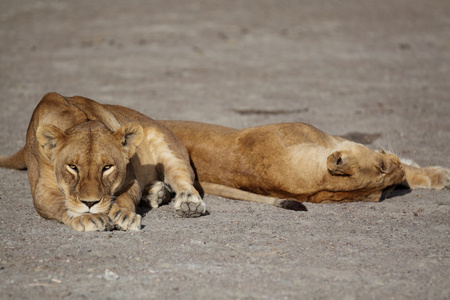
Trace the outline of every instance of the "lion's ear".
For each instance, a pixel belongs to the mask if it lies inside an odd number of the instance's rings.
[[[120,141],[128,158],[131,158],[135,153],[137,148],[143,140],[143,130],[142,126],[137,123],[129,123],[119,128],[114,134]]]
[[[333,175],[349,176],[353,174],[352,165],[353,165],[349,156],[345,153],[341,151],[337,151],[328,156],[327,161],[327,167],[329,172]]]
[[[38,141],[42,152],[51,162],[54,151],[58,144],[65,136],[64,132],[58,128],[53,125],[47,124],[43,124],[38,127],[36,132],[36,136]]]

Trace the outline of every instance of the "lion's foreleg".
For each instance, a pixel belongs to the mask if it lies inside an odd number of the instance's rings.
[[[414,166],[403,164],[403,167],[405,171],[405,180],[403,184],[412,189],[432,189],[439,190],[450,186],[450,170],[439,166],[422,168]]]
[[[142,189],[138,181],[134,180],[130,186],[126,191],[119,195],[112,205],[108,215],[116,226],[117,226],[122,230],[141,230],[141,216],[135,213],[140,200],[141,199]]]
[[[158,167],[162,170],[164,178],[164,183],[167,184],[176,195],[173,204],[176,214],[182,217],[194,217],[199,216],[205,213],[206,207],[198,192],[193,185],[195,177],[187,156],[183,158],[182,154],[178,153],[172,149],[165,140],[165,134],[156,129],[148,130],[147,139],[150,146],[150,150],[153,156],[157,167]]]

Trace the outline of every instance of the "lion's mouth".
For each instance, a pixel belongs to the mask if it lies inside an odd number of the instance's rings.
[[[69,216],[75,217],[80,216],[84,214],[106,214],[109,212],[112,202],[112,197],[103,197],[98,200],[82,200],[78,198],[66,200],[66,205]]]
[[[90,206],[84,203],[87,208],[88,206],[89,213],[98,213],[107,214],[109,211],[112,203],[111,198],[112,197],[105,196],[107,197],[102,197],[101,199],[97,201],[92,201],[95,203],[90,202],[89,204],[93,204]]]

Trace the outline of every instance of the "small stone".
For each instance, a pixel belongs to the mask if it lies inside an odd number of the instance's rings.
[[[106,269],[104,274],[102,275],[97,276],[98,278],[103,279],[109,281],[116,281],[121,277],[116,273],[115,272],[108,270],[110,269]]]

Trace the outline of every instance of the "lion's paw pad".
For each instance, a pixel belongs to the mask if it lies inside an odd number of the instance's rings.
[[[198,217],[202,215],[206,212],[206,206],[202,199],[198,195],[194,195],[189,193],[182,193],[176,196],[174,204],[175,213],[181,217]]]

